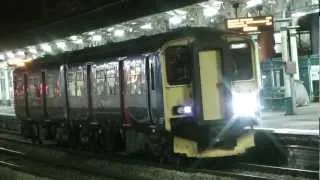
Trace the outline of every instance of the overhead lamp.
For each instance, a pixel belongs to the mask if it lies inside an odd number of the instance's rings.
[[[40,45],[41,49],[42,49],[47,52],[51,52],[52,50],[51,46],[47,43],[42,44]]]
[[[142,29],[148,30],[152,29],[152,27],[151,23],[147,23],[139,27]]]
[[[56,42],[57,47],[60,49],[65,50],[67,47],[65,42],[63,41],[60,41]]]
[[[213,7],[205,7],[203,10],[203,15],[206,17],[212,17],[217,14],[218,14],[218,9]]]
[[[25,56],[25,52],[23,50],[19,50],[18,52],[17,50],[17,55],[20,56]]]
[[[169,19],[169,23],[172,25],[177,25],[181,23],[182,22],[182,18],[178,16],[174,16],[170,18]]]
[[[179,15],[182,15],[183,16],[187,14],[187,12],[183,10],[177,9],[173,11],[175,13]]]
[[[77,40],[79,38],[77,36],[73,35],[74,36],[70,36],[70,39],[73,41]]]
[[[74,43],[77,44],[83,44],[83,40],[79,38],[80,39],[75,40]]]
[[[113,31],[114,29],[114,27],[110,27],[106,30],[109,32]]]
[[[255,6],[263,4],[263,1],[261,0],[250,0],[246,2],[246,7],[249,8],[255,7]]]
[[[123,30],[118,29],[114,31],[114,36],[119,37],[123,37],[125,35],[125,31]]]
[[[34,47],[28,47],[29,52],[33,54],[37,54],[37,49]]]
[[[5,55],[4,54],[0,54],[0,60],[5,60]]]
[[[296,13],[292,13],[291,16],[291,17],[296,18],[298,18],[306,15],[306,13],[304,12],[294,12]]]
[[[89,32],[88,31],[88,35],[94,35],[96,33],[93,31]]]
[[[92,41],[97,41],[97,42],[102,40],[102,36],[100,35],[93,35],[92,37]]]
[[[16,56],[10,51],[9,50],[6,54],[8,58],[14,58]]]

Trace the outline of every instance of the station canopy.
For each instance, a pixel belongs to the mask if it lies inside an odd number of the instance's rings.
[[[11,49],[6,49],[2,48],[0,52],[0,61],[8,62],[19,59],[26,60],[30,60],[45,56],[46,55],[53,55],[69,51],[80,50],[89,47],[101,46],[106,44],[124,41],[141,37],[151,35],[167,32],[177,28],[188,27],[213,27],[219,29],[225,29],[226,24],[225,21],[226,18],[234,18],[236,13],[235,9],[233,8],[234,2],[239,2],[239,7],[237,13],[238,17],[254,17],[262,14],[265,16],[273,16],[273,18],[281,18],[283,9],[287,6],[286,0],[256,0],[250,0],[234,1],[230,0],[226,1],[210,0],[167,11],[134,19],[120,23],[80,33],[74,34],[59,38],[53,38],[49,40],[34,44],[30,44],[25,46]],[[313,8],[318,8],[319,1],[302,0],[292,0],[291,3],[295,2],[297,7],[300,6],[306,9],[305,2],[302,6],[298,4],[307,1],[309,4],[308,9]],[[294,17],[294,12],[299,16],[304,15],[296,13],[301,13],[298,8],[296,8],[297,10],[291,12]],[[262,7],[262,9],[257,10],[257,7]]]

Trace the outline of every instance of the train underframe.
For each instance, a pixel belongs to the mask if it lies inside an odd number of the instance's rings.
[[[23,121],[22,126],[22,134],[26,137],[31,138],[34,143],[42,143],[44,139],[54,141],[59,145],[66,147],[78,148],[109,153],[123,152],[128,155],[137,155],[150,156],[160,158],[160,162],[176,160],[182,157],[200,158],[204,158],[212,156],[227,156],[241,154],[249,147],[253,147],[253,135],[244,130],[236,125],[223,130],[221,126],[217,127],[211,126],[201,126],[193,124],[177,123],[180,125],[173,124],[172,132],[164,131],[164,127],[155,125],[134,125],[127,127],[120,124],[88,123],[84,121],[71,121],[67,123],[61,120],[56,122],[50,121],[39,122],[33,121]],[[178,146],[191,146],[196,146],[197,150],[192,152],[189,148],[182,148]],[[186,134],[182,131],[184,128],[188,132],[194,132],[191,134]],[[222,131],[228,132],[223,136],[219,136]],[[241,147],[246,143],[248,147]]]

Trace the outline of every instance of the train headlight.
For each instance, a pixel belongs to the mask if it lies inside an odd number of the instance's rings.
[[[174,114],[181,115],[188,115],[192,114],[192,106],[184,105],[186,106],[177,106],[173,107],[173,110]]]
[[[258,109],[258,102],[257,93],[255,92],[243,92],[241,93],[237,92],[233,92],[232,100],[232,104],[233,112],[234,116],[241,117],[255,117]]]

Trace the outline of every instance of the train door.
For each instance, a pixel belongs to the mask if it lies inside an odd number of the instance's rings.
[[[136,57],[130,57],[124,61],[123,67],[124,73],[124,100],[125,98],[124,105],[125,117],[128,122],[132,124],[132,123],[137,124],[142,124],[148,122],[149,119],[148,114],[147,91],[146,74],[146,56],[138,56]]]
[[[223,103],[222,88],[221,90],[222,84],[222,76],[221,71],[222,67],[221,65],[222,57],[222,53],[220,49],[206,49],[198,51],[198,58],[196,58],[195,62],[198,66],[194,73],[199,73],[199,78],[194,82],[199,90],[195,92],[201,94],[201,98],[197,99],[199,101],[200,110],[199,114],[201,118],[200,119],[204,121],[221,120],[223,119]]]
[[[29,72],[28,79],[28,97],[27,95],[28,101],[28,105],[30,116],[31,119],[37,121],[41,121],[44,117],[43,109],[44,110],[43,104],[44,106],[43,97],[43,74],[40,70],[40,72]]]

